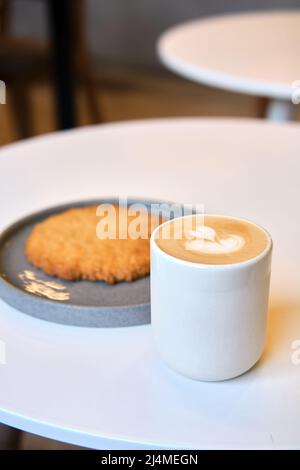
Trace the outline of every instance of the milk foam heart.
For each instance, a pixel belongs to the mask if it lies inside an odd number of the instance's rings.
[[[231,253],[235,251],[240,250],[245,243],[245,241],[243,237],[236,234],[230,234],[225,238],[220,238],[216,230],[211,227],[205,226],[197,226],[197,230],[190,230],[188,234],[194,239],[183,242],[187,250],[203,253],[219,254],[222,253]]]

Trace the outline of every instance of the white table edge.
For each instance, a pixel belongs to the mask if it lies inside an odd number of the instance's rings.
[[[149,442],[142,442],[133,437],[130,440],[123,437],[94,434],[85,430],[81,432],[71,427],[63,427],[59,425],[44,421],[40,421],[8,410],[0,409],[0,423],[17,429],[26,432],[57,441],[92,449],[105,450],[122,450],[173,449],[177,448],[169,445],[159,445]]]
[[[275,85],[272,83],[255,80],[244,77],[239,77],[221,72],[217,69],[213,70],[202,67],[195,66],[179,59],[170,57],[168,50],[168,42],[171,36],[179,30],[199,23],[204,24],[208,22],[223,19],[229,17],[249,16],[258,14],[270,14],[270,10],[249,10],[251,11],[225,13],[218,15],[213,15],[208,17],[189,20],[175,25],[166,30],[157,40],[157,53],[159,58],[164,65],[175,73],[185,78],[198,83],[202,83],[209,86],[227,90],[233,92],[274,99],[291,101],[292,86],[287,87],[284,85]],[[300,8],[286,9],[273,9],[271,13],[290,13],[294,11],[300,12]]]
[[[99,450],[168,450],[172,451],[177,450],[266,450],[297,450],[296,448],[287,446],[278,447],[274,445],[266,446],[230,446],[226,445],[213,446],[202,448],[176,447],[169,444],[163,444],[159,445],[149,442],[138,441],[133,436],[130,440],[122,437],[101,435],[83,431],[81,432],[70,427],[63,427],[47,422],[43,422],[2,409],[0,412],[0,423],[13,427],[19,430],[57,441],[90,449]]]
[[[149,124],[157,124],[168,125],[175,124],[179,125],[195,123],[195,124],[199,123],[221,125],[242,125],[275,126],[281,127],[285,125],[296,128],[300,127],[297,121],[284,123],[280,122],[270,122],[258,117],[230,116],[203,116],[185,115],[183,116],[165,117],[125,120],[116,121],[97,124],[91,124],[85,125],[75,128],[62,131],[57,131],[39,135],[0,146],[0,157],[6,157],[6,153],[22,147],[40,142],[59,139],[63,139],[66,136],[70,138],[75,134],[94,132],[103,129],[119,128],[124,129],[127,127],[130,128],[134,125],[143,127]]]
[[[292,105],[291,97],[292,91],[292,87],[287,88],[283,86],[271,84],[267,82],[264,84],[259,81],[249,79],[245,77],[242,78],[223,73],[217,70],[211,70],[204,68],[199,68],[178,59],[171,58],[166,51],[165,43],[166,37],[162,36],[159,40],[157,46],[158,55],[162,63],[169,69],[176,74],[186,79],[188,79],[196,83],[202,83],[207,86],[213,87],[235,93],[240,93],[263,98],[283,100],[290,100]]]

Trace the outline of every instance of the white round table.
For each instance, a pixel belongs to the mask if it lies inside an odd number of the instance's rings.
[[[67,201],[113,195],[152,197],[188,203],[204,203],[207,211],[246,217],[254,220],[268,229],[273,236],[275,245],[270,310],[270,325],[265,353],[259,364],[248,373],[234,380],[217,383],[201,383],[184,378],[166,368],[158,358],[152,344],[150,326],[114,329],[88,329],[51,324],[22,314],[0,301],[0,340],[5,353],[6,364],[0,365],[0,422],[47,437],[93,448],[106,449],[151,448],[300,448],[300,368],[295,357],[297,351],[291,348],[300,337],[299,244],[300,236],[299,205],[300,195],[299,176],[300,172],[299,127],[295,124],[280,125],[257,120],[171,119],[111,124],[41,137],[4,148],[0,153],[0,230],[17,219],[33,211]]]
[[[267,118],[275,120],[284,120],[293,117],[295,106],[291,101],[300,102],[300,57],[299,53],[300,33],[300,10],[292,11],[284,11],[259,12],[225,15],[189,22],[172,28],[162,35],[158,43],[158,49],[159,57],[166,66],[175,72],[191,80],[227,90],[269,98],[270,102],[267,111]]]

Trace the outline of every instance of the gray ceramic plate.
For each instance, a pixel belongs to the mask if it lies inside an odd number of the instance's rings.
[[[45,320],[63,324],[90,327],[119,327],[139,325],[150,323],[150,289],[149,276],[130,282],[124,282],[113,285],[109,285],[103,282],[82,281],[70,282],[51,277],[31,265],[24,256],[24,242],[35,224],[49,216],[73,207],[79,207],[106,202],[117,203],[117,199],[101,199],[67,204],[48,209],[29,216],[17,222],[2,233],[0,237],[0,297],[6,302],[15,308],[29,315]],[[131,200],[127,203],[139,202],[145,204],[149,211],[151,203],[161,203],[162,201]]]

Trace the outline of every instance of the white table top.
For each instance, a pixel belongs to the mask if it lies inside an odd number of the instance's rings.
[[[173,71],[189,79],[212,86],[238,92],[273,98],[291,100],[292,83],[300,79],[300,57],[299,53],[300,33],[300,10],[292,11],[284,11],[258,12],[226,15],[188,22],[170,29],[160,39],[158,45],[159,56],[164,64]]]
[[[157,357],[152,345],[150,326],[119,329],[93,330],[52,324],[26,316],[0,301],[0,339],[6,343],[6,365],[0,365],[0,421],[48,437],[94,448],[153,448],[157,447],[192,448],[300,448],[300,366],[292,363],[292,342],[300,338],[299,244],[300,236],[299,210],[300,190],[299,180],[300,164],[299,127],[295,124],[276,125],[254,120],[176,119],[113,124],[46,136],[4,148],[0,152],[0,230],[18,218],[39,209],[70,200],[116,195],[159,198],[190,203],[204,203],[208,212],[223,213],[250,218],[266,227],[273,236],[275,246],[271,295],[270,326],[266,351],[259,365],[248,373],[234,380],[220,383],[200,383],[181,377],[166,368]]]

